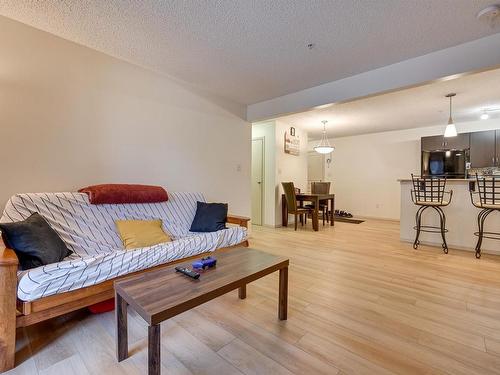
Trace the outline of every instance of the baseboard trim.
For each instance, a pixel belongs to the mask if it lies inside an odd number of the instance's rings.
[[[376,220],[390,222],[399,223],[400,221],[399,219],[385,218],[381,217],[365,216],[356,216],[353,218],[357,218],[367,220]]]

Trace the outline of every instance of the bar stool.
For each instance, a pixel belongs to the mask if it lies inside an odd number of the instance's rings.
[[[416,214],[416,225],[414,228],[416,231],[416,236],[412,248],[417,249],[420,243],[419,238],[421,232],[440,233],[443,241],[442,246],[444,253],[448,254],[448,248],[444,234],[448,232],[446,228],[446,218],[442,208],[450,204],[453,191],[445,191],[446,182],[446,178],[422,177],[412,175],[413,189],[411,192],[412,202],[419,207]],[[422,213],[431,206],[439,215],[440,223],[439,227],[427,225],[422,225]],[[444,199],[445,194],[448,194],[448,200]]]
[[[476,207],[481,209],[477,217],[478,231],[473,234],[478,237],[478,240],[475,249],[475,255],[478,260],[481,256],[481,247],[483,238],[486,238],[498,240],[500,239],[500,233],[484,231],[484,223],[489,214],[495,211],[500,211],[500,177],[496,177],[492,176],[488,177],[479,177],[476,173],[476,181],[471,181],[469,184],[469,190],[472,204]],[[475,191],[475,184],[477,187],[477,191]]]

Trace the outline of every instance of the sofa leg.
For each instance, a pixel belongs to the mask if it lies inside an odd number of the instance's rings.
[[[16,309],[17,287],[17,265],[13,264],[2,264],[0,261],[0,372],[4,372],[13,368],[15,364],[16,327]]]

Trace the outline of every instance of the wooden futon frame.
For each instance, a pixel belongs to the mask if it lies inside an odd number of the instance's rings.
[[[71,291],[45,297],[33,301],[27,302],[17,299],[17,283],[18,259],[14,251],[6,247],[0,237],[0,373],[9,370],[15,366],[16,328],[28,326],[46,320],[110,299],[114,297],[114,281],[137,274],[146,272],[173,264],[200,257],[200,254],[193,257],[180,259],[172,262],[125,275],[91,286]],[[247,228],[249,218],[230,215],[226,221]],[[248,240],[240,244],[232,247],[248,246]]]

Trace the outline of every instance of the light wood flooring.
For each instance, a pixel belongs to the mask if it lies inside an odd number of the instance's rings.
[[[319,232],[301,228],[296,232],[291,229],[254,228],[250,246],[290,257],[289,306],[288,322],[277,321],[277,273],[249,285],[246,300],[238,300],[236,291],[177,317],[162,324],[162,370],[164,374],[422,374],[500,374],[500,257],[484,255],[481,260],[476,260],[473,254],[451,249],[447,256],[440,249],[423,246],[415,252],[409,243],[399,243],[399,222],[369,221],[359,225],[339,223],[334,227],[321,227]],[[91,315],[84,310],[18,331],[18,366],[11,374],[146,374],[147,362],[146,325],[134,312],[129,318],[129,345],[131,357],[119,364],[115,358],[114,313]]]

